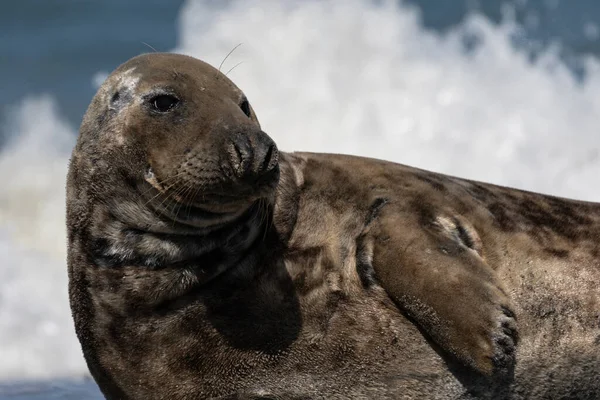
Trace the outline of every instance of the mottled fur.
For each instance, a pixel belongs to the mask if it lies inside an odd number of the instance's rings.
[[[276,150],[260,153],[260,147],[270,143],[241,91],[222,74],[198,60],[180,55],[152,54],[134,58],[116,70],[101,87],[84,118],[70,166],[67,189],[69,289],[76,330],[91,373],[108,399],[258,399],[358,398],[429,399],[508,398],[512,399],[597,398],[600,388],[599,282],[600,205],[566,200],[449,177],[379,160],[329,154],[281,153],[277,164]],[[152,110],[152,97],[161,94],[175,95],[181,102],[164,114]],[[244,154],[230,144],[242,140],[248,145]],[[519,345],[517,341],[515,314],[519,321]]]

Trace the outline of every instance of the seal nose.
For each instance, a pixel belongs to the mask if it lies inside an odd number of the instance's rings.
[[[268,137],[268,136],[264,134],[259,136],[261,143],[257,146],[256,157],[256,172],[261,175],[265,174],[273,170],[277,166],[278,160],[278,150],[276,145],[273,140]]]
[[[254,134],[236,134],[232,140],[230,147],[230,156],[232,169],[240,177],[261,176],[275,169],[278,163],[278,150],[276,145],[270,137],[261,131]]]

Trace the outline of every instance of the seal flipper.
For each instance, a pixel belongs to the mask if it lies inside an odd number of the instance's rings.
[[[372,265],[378,282],[398,306],[411,317],[442,350],[486,377],[501,376],[510,379],[514,373],[515,349],[517,342],[516,323],[509,298],[501,286],[495,272],[482,257],[480,241],[475,230],[462,217],[444,213],[423,213],[413,210],[397,209],[391,203],[381,211],[381,215],[366,228],[365,237],[372,242]]]

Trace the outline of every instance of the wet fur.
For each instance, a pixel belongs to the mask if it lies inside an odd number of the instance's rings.
[[[181,56],[155,54],[138,57],[120,67],[99,90],[84,119],[68,175],[67,202],[69,290],[76,330],[91,373],[108,399],[279,398],[283,399],[338,398],[458,399],[479,398],[542,399],[563,398],[594,399],[600,391],[597,373],[600,369],[599,282],[600,206],[514,190],[440,175],[388,162],[350,156],[302,153],[280,153],[278,186],[261,189],[233,183],[223,139],[240,132],[254,135],[259,126],[253,109],[249,119],[237,106],[244,95],[225,77],[200,61]],[[139,93],[164,81],[163,70],[190,102],[161,120],[143,113]],[[176,201],[171,192],[194,204],[209,200],[201,193],[236,192],[241,200],[206,211]],[[183,176],[170,191],[161,191],[172,176]],[[156,181],[148,178],[148,162],[154,167]]]

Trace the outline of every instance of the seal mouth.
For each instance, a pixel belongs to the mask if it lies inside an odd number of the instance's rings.
[[[150,196],[148,200],[150,207],[160,214],[181,223],[198,227],[214,226],[235,219],[257,203],[263,201],[269,202],[279,181],[279,167],[256,179],[254,183],[234,194],[222,191],[203,192],[201,196],[202,202],[180,195],[175,191],[163,185],[157,177],[151,166],[148,166],[143,179],[154,188],[158,193]]]

